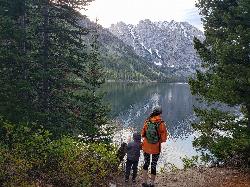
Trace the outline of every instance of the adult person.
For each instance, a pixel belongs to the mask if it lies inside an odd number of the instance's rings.
[[[162,142],[166,142],[167,136],[167,132],[165,123],[162,119],[161,115],[162,111],[161,107],[155,107],[150,115],[148,119],[145,120],[143,128],[141,134],[143,138],[142,149],[144,153],[143,177],[143,182],[142,186],[145,187],[154,187],[154,184],[156,176],[156,171],[157,161],[158,161],[161,150],[161,144]],[[151,163],[151,165],[151,175],[150,180],[149,186],[147,182],[148,178],[148,168]],[[152,157],[152,161],[150,162],[150,157]]]

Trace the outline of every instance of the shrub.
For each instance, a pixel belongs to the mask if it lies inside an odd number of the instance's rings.
[[[92,143],[88,144],[80,142],[79,140],[71,137],[63,137],[57,140],[51,140],[51,134],[47,131],[41,129],[36,131],[27,125],[14,125],[6,122],[0,121],[0,132],[1,136],[0,149],[0,186],[34,186],[37,182],[42,185],[49,184],[53,186],[73,186],[71,187],[78,186],[104,186],[108,185],[110,177],[113,173],[113,168],[117,165],[116,152],[116,148],[112,145],[100,143]]]
[[[190,158],[189,158],[186,156],[182,158],[181,159],[183,163],[184,170],[191,168],[196,167],[199,165],[198,160],[199,157],[197,156],[193,156]]]
[[[51,163],[48,165],[54,167],[49,169],[52,172],[48,178],[50,181],[48,182],[57,186],[63,186],[67,184],[66,186],[103,186],[108,184],[110,177],[113,173],[113,169],[117,164],[116,152],[116,148],[106,144],[98,143],[84,144],[73,139],[68,137],[65,137],[60,140],[55,142],[54,141],[52,157],[49,162]],[[56,170],[52,169],[56,167]]]
[[[174,164],[169,162],[165,162],[167,163],[164,163],[164,166],[160,168],[160,173],[164,173],[169,171],[174,172],[180,171],[179,170],[179,168]]]
[[[250,167],[250,133],[247,128],[247,122],[245,118],[241,119],[238,118],[232,114],[227,112],[222,112],[218,110],[213,109],[208,111],[200,110],[196,109],[196,112],[200,118],[200,122],[192,125],[194,129],[200,133],[199,137],[196,137],[193,144],[198,150],[202,151],[205,159],[216,163],[219,162],[227,164],[231,166],[244,167]]]

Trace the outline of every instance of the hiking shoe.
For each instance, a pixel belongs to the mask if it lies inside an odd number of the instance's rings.
[[[147,187],[155,187],[155,185],[151,184]]]
[[[132,179],[132,183],[136,183],[136,179]]]
[[[125,179],[125,183],[128,183],[128,179]]]
[[[142,187],[149,187],[147,183],[142,183]]]

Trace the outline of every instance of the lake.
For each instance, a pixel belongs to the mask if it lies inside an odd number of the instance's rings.
[[[121,143],[121,141],[127,141],[128,137],[131,136],[133,131],[141,131],[144,121],[150,114],[154,106],[159,105],[162,107],[163,112],[162,116],[167,125],[167,128],[169,135],[167,142],[162,144],[162,152],[159,161],[159,166],[162,166],[166,163],[171,163],[180,168],[182,168],[182,162],[180,158],[186,156],[190,157],[198,154],[192,145],[192,141],[196,133],[191,129],[191,124],[196,119],[193,110],[193,106],[197,103],[195,99],[191,94],[189,85],[182,83],[145,83],[141,84],[137,83],[107,83],[104,87],[104,89],[107,93],[105,100],[111,104],[112,111],[111,114],[112,118],[122,125],[122,129],[115,135],[114,139],[117,143]],[[143,156],[139,159],[143,160]]]

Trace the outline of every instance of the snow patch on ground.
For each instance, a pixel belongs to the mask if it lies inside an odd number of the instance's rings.
[[[162,66],[162,63],[160,62],[154,62],[154,64],[158,66]]]

